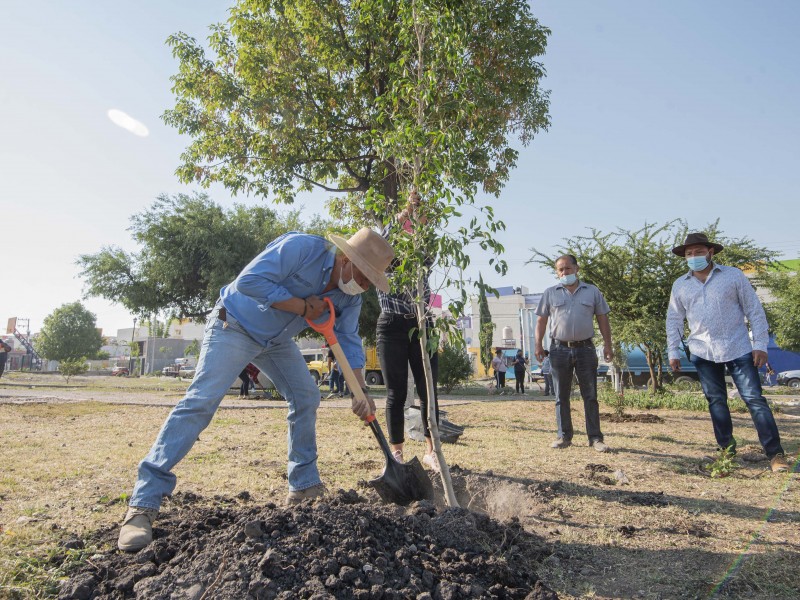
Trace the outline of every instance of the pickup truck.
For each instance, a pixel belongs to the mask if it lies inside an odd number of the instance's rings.
[[[167,366],[162,369],[162,375],[169,377],[178,377],[181,366],[173,364]]]

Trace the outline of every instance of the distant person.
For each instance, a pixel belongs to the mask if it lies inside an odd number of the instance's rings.
[[[491,365],[494,371],[496,383],[496,388],[498,391],[498,395],[505,395],[505,380],[507,369],[502,349],[496,349],[495,356],[492,361]]]
[[[12,350],[12,346],[7,343],[3,340],[0,340],[0,378],[3,375],[8,356],[8,355]]]
[[[326,399],[330,399],[337,395],[339,396],[343,396],[342,389],[340,383],[340,374],[337,361],[336,360],[332,350],[329,348],[327,359],[329,378],[329,393]]]
[[[256,389],[258,384],[258,378],[261,371],[251,363],[248,363],[246,370],[250,378],[251,382],[250,389]]]
[[[240,387],[239,399],[246,399],[248,396],[251,383],[250,376],[246,367],[245,367],[238,376],[242,383]]]
[[[610,309],[599,289],[595,286],[581,281],[578,277],[579,267],[574,255],[562,255],[555,262],[556,274],[560,283],[545,290],[536,310],[535,353],[537,360],[543,361],[545,353],[542,343],[549,322],[551,342],[549,351],[556,403],[557,438],[550,446],[556,449],[562,449],[572,445],[573,429],[570,408],[570,398],[573,377],[577,376],[578,383],[584,406],[586,430],[590,446],[601,453],[607,451],[600,425],[599,405],[597,399],[597,379],[598,359],[593,340],[595,318],[603,338],[605,359],[610,362],[613,358],[611,331],[608,316]]]
[[[688,271],[673,283],[666,319],[669,363],[674,372],[680,372],[680,344],[685,322],[689,325],[688,347],[691,361],[696,369],[707,401],[716,440],[720,449],[736,450],[732,421],[727,401],[726,368],[740,395],[747,406],[763,449],[774,472],[788,471],[788,466],[773,413],[763,395],[758,369],[767,364],[768,325],[763,308],[750,282],[740,269],[715,264],[713,257],[724,249],[722,245],[710,242],[705,233],[690,233],[683,244],[672,249],[673,253],[686,259]],[[750,333],[744,318],[750,323]]]
[[[394,290],[391,294],[378,290],[379,315],[376,329],[377,351],[387,391],[386,410],[387,425],[393,457],[400,463],[404,463],[405,419],[405,406],[408,390],[409,368],[419,396],[422,425],[426,448],[421,462],[436,473],[441,469],[434,448],[428,421],[429,395],[424,363],[424,356],[419,337],[420,323],[418,319],[415,298],[406,290]],[[422,199],[415,190],[409,194],[408,204],[383,231],[385,239],[401,230],[410,234],[414,231],[412,221],[425,225],[425,217],[417,213]],[[434,393],[434,412],[438,423],[438,401],[436,389],[438,380],[438,352],[434,350],[428,353],[432,373]],[[430,305],[431,292],[427,276],[423,276],[423,291],[426,310]],[[426,326],[431,327],[433,323],[432,317],[426,317]],[[430,267],[433,263],[432,257],[426,257],[425,264]]]
[[[768,361],[765,364],[765,384],[769,387],[773,387],[775,384],[775,372]]]
[[[185,396],[170,413],[149,453],[139,464],[138,475],[118,540],[119,550],[136,551],[152,542],[152,524],[158,513],[163,497],[173,492],[177,480],[172,470],[191,449],[200,434],[209,424],[230,384],[250,361],[267,375],[288,404],[287,475],[289,489],[287,506],[322,496],[325,490],[317,466],[316,415],[320,402],[320,391],[310,376],[306,362],[293,338],[309,326],[306,319],[319,320],[327,311],[326,297],[332,301],[337,315],[334,328],[343,351],[353,367],[356,380],[366,390],[362,372],[365,360],[358,324],[362,301],[360,295],[372,284],[386,291],[389,285],[384,272],[394,258],[392,247],[376,232],[364,227],[348,239],[333,235],[327,240],[318,236],[292,232],[279,236],[246,266],[235,280],[221,289],[220,297],[208,320],[195,375]],[[366,391],[363,400],[353,398],[352,409],[362,420],[375,413],[374,403]]]
[[[551,364],[549,356],[549,350],[544,349],[543,352],[544,357],[541,363],[541,371],[545,384],[544,395],[551,395],[553,392],[553,381],[551,371]]]
[[[528,362],[529,364],[529,359],[524,356],[521,348],[516,354],[513,362],[516,384],[515,389],[515,393],[520,394],[525,394],[524,383]]]

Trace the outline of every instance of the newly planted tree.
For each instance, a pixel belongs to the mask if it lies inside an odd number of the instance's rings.
[[[169,39],[181,67],[173,79],[177,105],[165,114],[165,120],[193,138],[177,171],[183,181],[221,182],[232,190],[273,197],[278,202],[292,202],[297,192],[314,188],[346,194],[331,202],[333,213],[354,226],[388,224],[414,189],[424,198],[409,230],[398,226],[389,236],[397,255],[392,290],[409,292],[418,302],[421,342],[426,350],[437,347],[440,331],[426,332],[423,282],[436,260],[438,285],[456,291],[448,307],[453,318],[463,315],[467,294],[463,272],[475,247],[496,255],[504,250],[496,235],[504,229],[491,206],[479,203],[478,191],[498,196],[518,158],[512,137],[524,145],[548,125],[548,94],[539,87],[544,71],[537,58],[543,54],[548,33],[531,15],[528,3],[521,0],[413,2],[394,0],[300,0],[290,3],[265,0],[242,0],[233,7],[228,24],[215,26],[209,39],[212,57],[194,40],[180,33]],[[506,272],[506,264],[492,255],[490,262],[500,274]],[[433,381],[427,364],[430,398]],[[453,320],[442,319],[440,326],[452,326]],[[437,441],[440,463],[445,463]]]

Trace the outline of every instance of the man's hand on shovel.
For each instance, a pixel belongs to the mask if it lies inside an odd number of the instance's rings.
[[[313,320],[320,318],[328,308],[326,304],[322,299],[315,295],[312,295],[304,299],[306,314],[304,315],[306,319]]]
[[[339,345],[334,332],[335,314],[334,306],[330,298],[320,298],[316,296],[306,297],[307,312],[306,319],[311,328],[318,332],[323,334],[337,360],[351,392],[352,410],[360,419],[367,421],[369,417],[373,416],[375,411],[375,403],[371,398],[361,376],[356,376],[351,368]],[[311,319],[321,316],[327,310],[330,317],[323,323],[316,323]]]
[[[376,409],[375,404],[366,388],[362,388],[363,394],[363,398],[359,398],[360,394],[355,394],[351,390],[351,397],[352,403],[351,407],[353,412],[362,420],[366,421],[369,416],[374,414]]]

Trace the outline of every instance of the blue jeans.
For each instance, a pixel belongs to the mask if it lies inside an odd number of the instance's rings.
[[[553,379],[551,373],[544,373],[543,378],[545,383],[545,387],[544,394],[549,395],[552,393],[554,388],[553,383]]]
[[[597,377],[598,359],[594,346],[569,348],[565,346],[552,344],[550,348],[551,373],[556,401],[555,408],[558,437],[571,442],[573,430],[570,408],[570,396],[572,388],[573,373],[577,377],[585,411],[586,432],[590,443],[604,440],[600,427],[599,405],[597,399]]]
[[[129,505],[158,509],[163,496],[171,494],[176,484],[176,477],[171,471],[176,464],[186,456],[202,431],[208,426],[226,392],[247,363],[252,363],[268,376],[288,403],[288,481],[290,490],[302,490],[321,483],[317,466],[316,425],[316,412],[320,402],[320,393],[297,346],[292,341],[265,346],[251,338],[231,316],[227,315],[227,325],[217,318],[216,308],[208,320],[194,378],[185,396],[170,413],[148,454],[139,465],[138,476]]]
[[[340,379],[339,378],[340,373],[338,369],[330,371],[329,376],[329,393],[341,393]]]
[[[782,448],[776,422],[767,402],[763,395],[758,371],[753,363],[753,357],[750,352],[738,358],[724,363],[717,363],[692,355],[690,359],[695,366],[707,401],[716,439],[720,448],[735,447],[732,422],[727,400],[727,388],[725,380],[725,369],[727,368],[742,399],[747,406],[756,429],[761,444],[768,458],[784,452]]]

